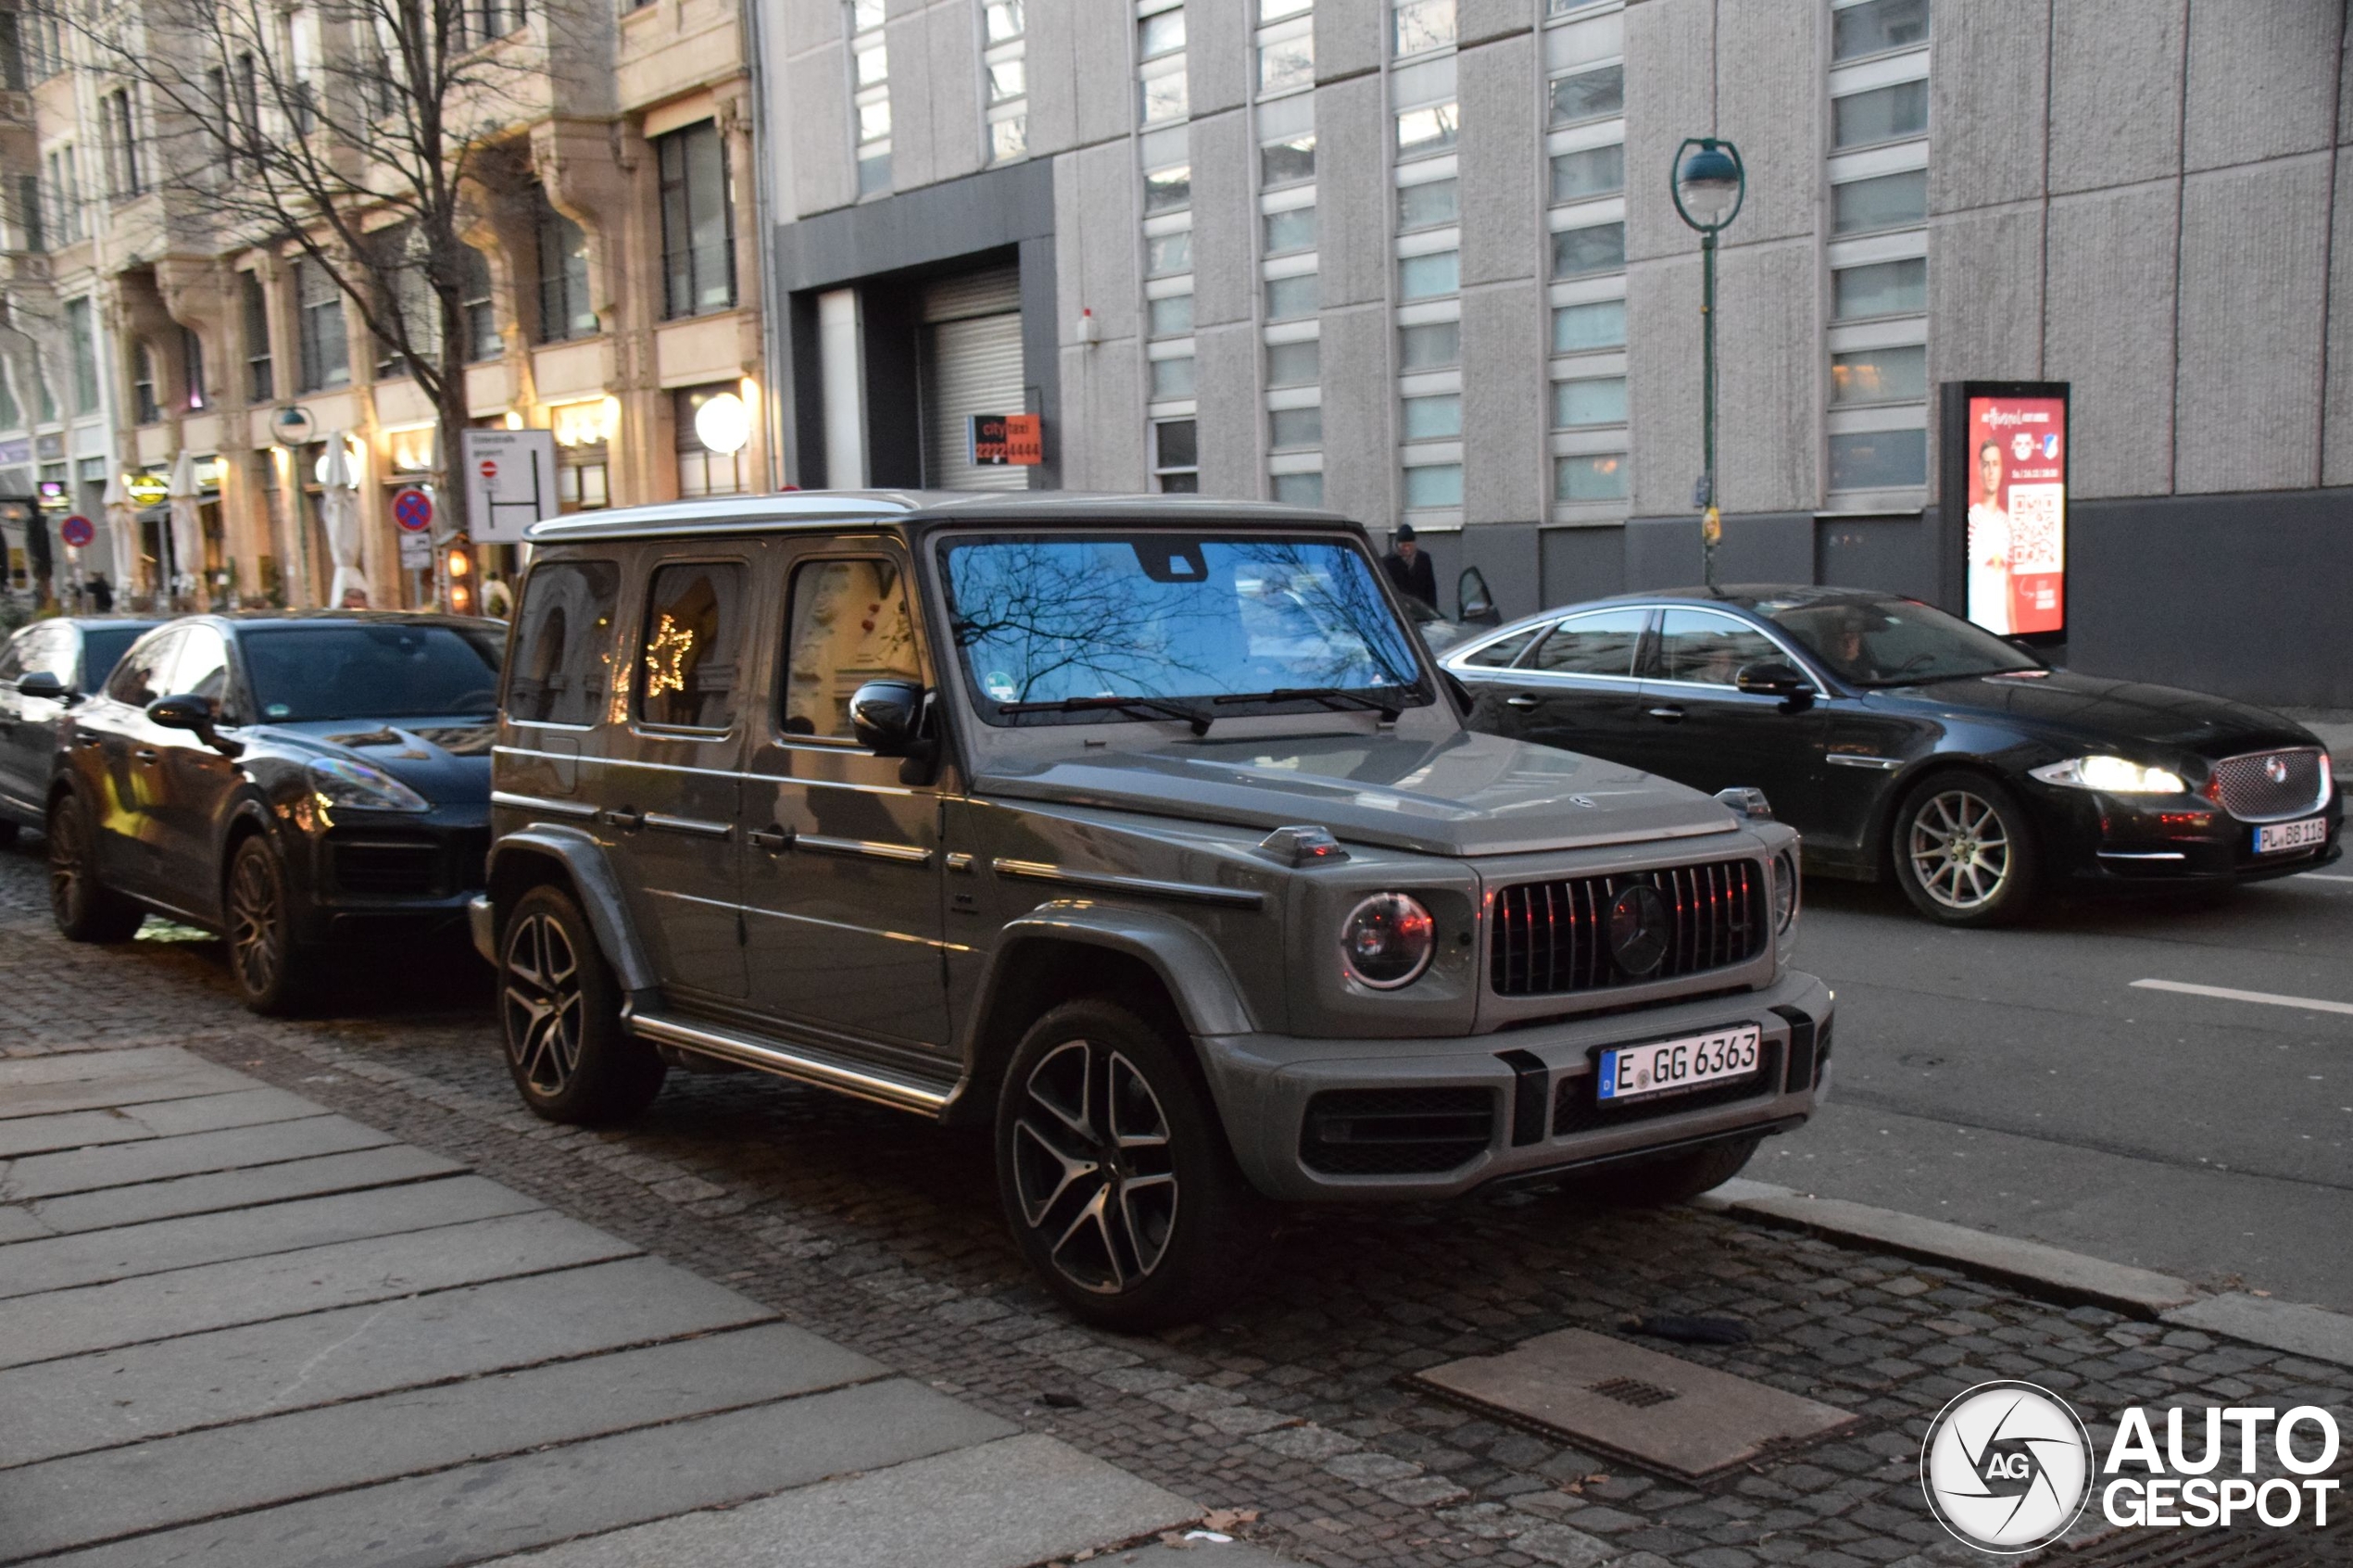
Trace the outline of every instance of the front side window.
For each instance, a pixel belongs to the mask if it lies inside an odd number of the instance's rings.
[[[135,646],[116,666],[107,681],[107,695],[115,701],[141,708],[159,696],[172,695],[162,688],[170,662],[182,635],[181,629],[166,629],[152,639]]]
[[[903,576],[896,563],[883,558],[858,558],[805,562],[794,570],[786,652],[786,679],[782,703],[781,727],[785,734],[842,740],[853,738],[849,702],[860,684],[884,679],[921,681],[921,667]]]
[[[1856,596],[1844,598],[1760,602],[1756,608],[1841,678],[1860,685],[1891,685],[2041,669],[2039,662],[2008,642],[1964,620],[1914,601],[1872,596]]]
[[[220,709],[228,698],[230,681],[228,650],[220,634],[210,626],[199,624],[184,628],[166,682],[172,695],[199,695]]]
[[[649,592],[636,678],[638,719],[648,725],[723,733],[734,725],[740,672],[746,569],[740,561],[683,563],[661,568],[654,573]]]
[[[657,138],[661,169],[666,317],[677,318],[733,307],[735,301],[732,204],[724,146],[714,122],[706,122]]]
[[[1121,698],[1158,698],[1212,717],[1293,700],[1328,707],[1356,706],[1333,693],[1381,693],[1403,704],[1428,701],[1410,636],[1390,608],[1370,558],[1353,546],[1315,539],[1189,537],[1150,533],[1102,538],[1003,538],[951,544],[943,551],[954,637],[984,718],[993,725],[1053,721],[1066,711],[1076,718],[1165,718],[1169,712],[1118,706]],[[1277,696],[1305,690],[1321,696]]]
[[[1556,626],[1528,662],[1529,667],[1554,673],[1624,676],[1632,674],[1634,657],[1650,615],[1647,610],[1636,608],[1601,612],[1569,618]]]
[[[1670,608],[1664,613],[1652,660],[1657,677],[1663,680],[1726,687],[1734,687],[1740,671],[1752,664],[1788,661],[1780,649],[1763,633],[1730,617],[1708,611]]]
[[[527,576],[510,666],[505,708],[510,718],[520,721],[590,725],[603,718],[610,693],[613,652],[611,633],[619,592],[619,569],[606,560],[542,563]]]
[[[240,641],[259,718],[271,722],[487,715],[495,710],[504,646],[495,630],[434,624],[359,623],[258,627],[242,632]]]

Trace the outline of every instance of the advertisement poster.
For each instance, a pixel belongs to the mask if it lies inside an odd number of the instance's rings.
[[[2065,625],[2067,401],[2064,396],[1973,395],[1967,397],[1968,476],[1966,614],[1969,620],[2002,636],[2061,633]]]

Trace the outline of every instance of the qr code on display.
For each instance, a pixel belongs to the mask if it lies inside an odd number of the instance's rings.
[[[2063,570],[2063,484],[2013,484],[2008,494],[2011,548],[2010,571],[2013,574],[2057,572]]]

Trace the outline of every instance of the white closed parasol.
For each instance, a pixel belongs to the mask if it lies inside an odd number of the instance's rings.
[[[340,430],[329,433],[321,471],[321,519],[334,569],[328,596],[328,608],[344,608],[347,594],[357,591],[364,599],[371,599],[371,591],[361,565],[360,525],[346,435]]]
[[[174,458],[169,475],[167,488],[172,563],[171,592],[199,604],[204,598],[204,546],[198,507],[193,454],[182,448]]]

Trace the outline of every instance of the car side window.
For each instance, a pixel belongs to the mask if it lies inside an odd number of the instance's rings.
[[[1488,644],[1465,657],[1462,662],[1467,666],[1482,668],[1504,668],[1512,665],[1534,640],[1540,628],[1506,635]]]
[[[609,697],[620,576],[617,565],[610,560],[542,562],[528,575],[510,670],[506,709],[510,720],[590,726],[603,719]]]
[[[1733,687],[1740,669],[1757,662],[1787,662],[1787,657],[1768,636],[1737,620],[1712,611],[1671,608],[1664,613],[1655,660],[1658,679]]]
[[[685,562],[663,567],[652,574],[636,675],[637,718],[647,725],[721,733],[733,727],[743,668],[742,643],[746,613],[746,566],[739,560]]]
[[[66,625],[54,623],[48,626],[31,628],[21,648],[22,667],[25,671],[44,671],[57,675],[62,684],[71,687],[76,682],[76,653],[77,633]]]
[[[1559,621],[1528,662],[1531,668],[1554,673],[1615,676],[1629,676],[1633,671],[1634,658],[1651,612],[1643,608],[1595,611]]]
[[[779,724],[786,734],[845,740],[853,737],[848,710],[851,695],[865,682],[883,679],[921,680],[921,667],[903,572],[894,561],[876,558],[804,560],[794,568],[784,652],[786,671]]]
[[[4,646],[0,646],[0,681],[15,681],[26,669],[24,651],[39,637],[43,628],[29,628],[20,632]]]
[[[229,654],[221,635],[210,626],[196,625],[183,628],[167,677],[162,684],[171,695],[194,695],[207,697],[218,709],[227,705],[229,683]]]
[[[109,698],[141,709],[160,696],[172,695],[160,689],[162,674],[171,667],[170,662],[182,636],[179,629],[162,631],[151,640],[136,646],[120,662],[109,680],[107,690]]]

